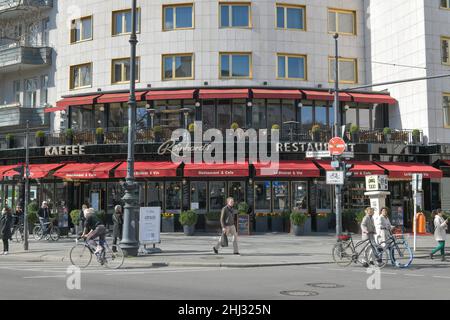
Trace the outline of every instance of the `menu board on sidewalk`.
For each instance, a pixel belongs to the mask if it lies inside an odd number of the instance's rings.
[[[160,225],[161,207],[140,207],[139,234],[139,240],[141,244],[154,244],[160,242]]]
[[[248,215],[238,215],[238,234],[241,235],[250,235],[250,216]]]

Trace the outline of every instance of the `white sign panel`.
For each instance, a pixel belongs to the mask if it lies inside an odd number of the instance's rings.
[[[388,176],[384,175],[374,175],[370,176],[366,176],[366,191],[388,191]]]
[[[141,244],[154,244],[160,242],[160,230],[161,208],[159,207],[140,207],[139,234],[139,240]]]
[[[344,172],[342,171],[327,171],[326,174],[326,183],[330,185],[343,185],[344,183]]]
[[[423,174],[412,174],[412,190],[415,191],[422,191],[422,186]]]

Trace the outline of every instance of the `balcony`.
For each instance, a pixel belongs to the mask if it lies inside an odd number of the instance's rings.
[[[49,9],[53,7],[53,0],[0,0],[0,17],[4,19],[13,18],[23,13],[23,10],[42,9]]]
[[[0,106],[0,132],[8,132],[19,131],[23,132],[23,128],[26,126],[26,122],[29,121],[30,127],[49,127],[49,115],[44,113],[44,108],[29,108],[21,107],[20,104],[11,104],[9,105],[4,105]]]
[[[35,47],[23,46],[18,43],[13,43],[8,45],[0,46],[0,74],[3,73],[15,72],[19,70],[26,70],[44,66],[50,66],[52,62],[52,48],[46,47]]]

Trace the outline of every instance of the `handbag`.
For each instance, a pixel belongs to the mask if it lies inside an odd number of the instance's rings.
[[[221,239],[221,246],[224,247],[228,247],[228,238],[226,232],[224,232],[223,234],[222,232]]]

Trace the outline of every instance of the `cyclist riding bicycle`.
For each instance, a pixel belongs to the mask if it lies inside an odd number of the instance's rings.
[[[95,211],[92,207],[83,211],[86,219],[85,224],[85,228],[81,237],[86,239],[86,241],[91,241],[92,245],[96,246],[95,254],[98,255],[103,251],[104,247],[106,233],[106,229],[104,224],[95,216]],[[99,243],[97,244],[94,239],[99,238]]]

